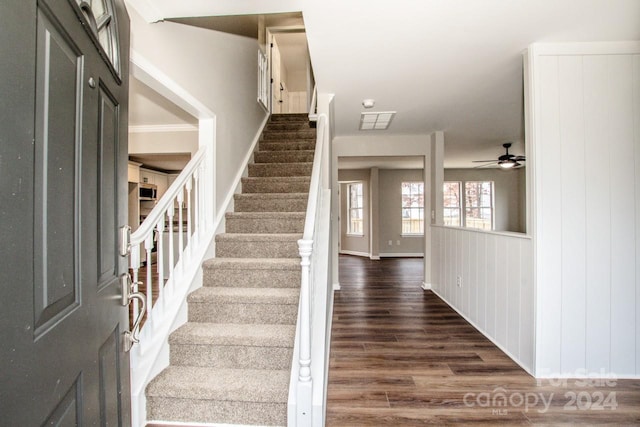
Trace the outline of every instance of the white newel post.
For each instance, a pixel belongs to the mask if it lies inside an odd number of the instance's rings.
[[[313,240],[308,240],[300,239],[298,241],[299,253],[301,257],[301,278],[300,301],[300,335],[299,340],[300,346],[299,363],[298,390],[297,402],[298,406],[297,417],[297,426],[311,425],[312,395],[312,381],[310,365],[311,364],[310,315],[310,270]]]

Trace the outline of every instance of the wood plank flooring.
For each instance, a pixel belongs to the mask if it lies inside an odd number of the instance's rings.
[[[395,426],[468,424],[595,424],[640,425],[640,380],[593,380],[592,385],[576,379],[536,381],[432,292],[422,290],[423,259],[414,258],[371,260],[352,256],[340,256],[340,283],[343,290],[336,292],[332,331],[326,426]]]

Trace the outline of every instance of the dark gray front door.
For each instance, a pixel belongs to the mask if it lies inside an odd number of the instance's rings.
[[[122,337],[128,325],[127,308],[120,305],[119,274],[126,271],[126,261],[118,256],[117,228],[126,222],[127,116],[129,22],[122,0],[9,0],[0,2],[0,303],[0,426],[130,425],[129,364]]]

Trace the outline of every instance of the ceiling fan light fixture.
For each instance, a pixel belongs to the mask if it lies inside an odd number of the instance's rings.
[[[498,162],[498,163],[501,168],[508,169],[512,168],[519,165],[519,163],[513,160],[509,159],[510,160],[502,160]]]

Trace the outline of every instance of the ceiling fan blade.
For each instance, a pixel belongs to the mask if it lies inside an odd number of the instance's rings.
[[[486,163],[482,165],[475,166],[474,168],[486,168],[494,166],[495,166],[499,163],[496,161],[490,161],[493,163]]]
[[[526,160],[525,156],[517,156],[512,159],[515,161],[526,161]]]

